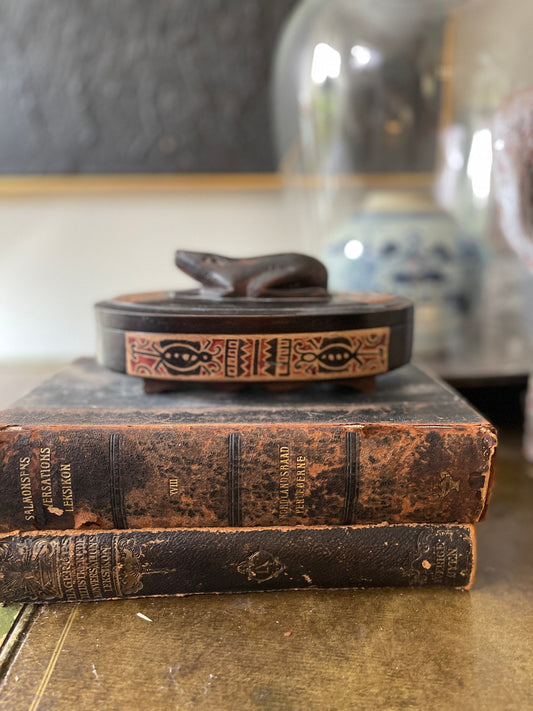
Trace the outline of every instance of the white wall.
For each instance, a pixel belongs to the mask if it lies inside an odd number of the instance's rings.
[[[0,362],[43,361],[65,361],[77,356],[93,354],[95,350],[93,303],[122,293],[191,287],[195,284],[174,266],[174,250],[181,248],[238,256],[306,249],[298,241],[297,232],[291,226],[279,191],[184,191],[163,193],[140,193],[103,195],[57,195],[0,198]]]

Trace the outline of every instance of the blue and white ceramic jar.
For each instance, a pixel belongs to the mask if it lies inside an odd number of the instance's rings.
[[[337,289],[380,288],[412,296],[416,303],[415,354],[468,350],[467,337],[483,352],[487,350],[475,335],[486,327],[474,316],[478,286],[488,266],[498,279],[497,224],[493,193],[493,164],[506,139],[492,141],[492,117],[509,94],[531,86],[533,12],[525,0],[503,3],[492,0],[301,0],[281,33],[273,69],[273,120],[280,168],[295,224],[300,226],[299,241],[307,251],[327,261],[332,283]],[[514,297],[503,283],[502,296],[513,309]],[[493,324],[495,315],[479,308],[478,313]],[[504,333],[506,324],[494,323],[494,331]],[[490,293],[498,293],[497,283],[491,278]]]
[[[331,285],[334,290],[359,290],[382,291],[407,296],[415,302],[415,353],[422,355],[435,355],[457,349],[459,343],[463,340],[479,297],[480,255],[476,242],[462,233],[450,215],[438,207],[427,193],[397,190],[392,192],[378,191],[370,194],[365,202],[330,240],[326,247],[324,258],[331,276]]]

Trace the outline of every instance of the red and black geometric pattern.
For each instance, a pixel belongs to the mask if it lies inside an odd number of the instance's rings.
[[[154,379],[210,381],[247,381],[320,380],[376,375],[388,369],[390,329],[385,327],[338,332],[282,334],[222,335],[198,334],[166,334],[131,332],[125,333],[126,361],[126,372],[131,375]]]

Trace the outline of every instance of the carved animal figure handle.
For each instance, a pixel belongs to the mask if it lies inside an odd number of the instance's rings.
[[[503,235],[529,269],[533,271],[533,144],[533,86],[509,97],[496,113],[493,126],[493,188]]]
[[[175,260],[178,267],[201,284],[201,292],[214,297],[224,296],[260,298],[269,297],[319,297],[327,295],[327,270],[319,260],[302,254],[286,253],[248,258],[236,259],[213,254],[179,250],[175,254]]]

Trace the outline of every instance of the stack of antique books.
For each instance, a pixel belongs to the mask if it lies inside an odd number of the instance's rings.
[[[217,391],[204,386],[153,394],[144,393],[141,380],[83,359],[72,364],[0,415],[0,599],[4,601],[70,601],[154,595],[284,589],[424,585],[470,587],[475,564],[474,524],[483,517],[489,498],[496,434],[491,425],[446,385],[410,363],[378,377],[375,391],[366,393],[329,383],[316,383],[292,392],[270,392],[253,385],[238,392]]]

